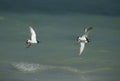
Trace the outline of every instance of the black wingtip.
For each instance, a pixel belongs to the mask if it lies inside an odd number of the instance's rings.
[[[90,30],[94,28],[92,27],[87,28]]]
[[[79,40],[79,36],[77,36],[76,40],[78,41]]]
[[[37,39],[37,43],[40,43],[39,39],[38,41]]]

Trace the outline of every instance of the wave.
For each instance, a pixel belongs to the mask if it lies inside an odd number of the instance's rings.
[[[23,62],[15,62],[11,64],[13,65],[12,66],[19,71],[25,72],[29,73],[27,72],[31,73],[29,72],[39,72],[51,70],[59,70],[66,71],[74,73],[83,73],[81,74],[92,73],[102,71],[106,71],[111,70],[111,68],[105,67],[100,68],[99,66],[99,68],[95,68],[87,70],[82,70],[68,66],[60,66],[46,65],[33,63]]]
[[[111,70],[111,68],[107,67],[102,67],[104,68],[100,68],[88,70],[82,72],[83,74],[88,73],[92,73],[99,72],[103,72]]]
[[[67,66],[56,66],[48,65],[38,64],[32,63],[22,62],[16,63],[18,62],[14,62],[13,64],[12,62],[12,66],[16,69],[23,72],[38,72],[50,70],[57,69],[63,70],[71,72],[75,72],[76,73],[80,71],[78,69]]]

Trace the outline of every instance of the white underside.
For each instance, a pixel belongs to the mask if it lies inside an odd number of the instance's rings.
[[[35,40],[28,40],[28,43],[35,44],[38,42]]]
[[[85,36],[83,34],[83,36],[78,38],[78,42],[80,43],[80,49],[79,54],[80,56],[83,52],[85,45],[85,43],[89,43],[88,42]]]

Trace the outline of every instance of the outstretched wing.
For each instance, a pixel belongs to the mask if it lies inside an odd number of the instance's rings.
[[[94,28],[90,27],[89,28],[85,28],[84,32],[84,36],[87,37],[88,37],[89,32]]]
[[[30,26],[29,29],[30,27],[31,39],[32,41],[36,41],[36,34],[33,28]]]
[[[85,43],[81,42],[80,45],[81,45],[80,49],[79,56],[81,55],[84,49],[85,45]]]

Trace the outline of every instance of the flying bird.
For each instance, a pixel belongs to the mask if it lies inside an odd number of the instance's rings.
[[[27,48],[29,48],[32,44],[36,44],[39,43],[39,40],[36,39],[36,34],[34,30],[31,26],[29,26],[31,37],[31,39],[28,39],[26,42],[27,46],[28,44]]]
[[[82,36],[82,37],[77,36],[79,37],[77,38],[78,40],[79,45],[80,43],[80,48],[79,57],[81,55],[84,49],[85,45],[85,43],[87,43],[91,41],[88,39],[88,35],[91,29],[92,30],[94,28],[90,27],[89,28],[85,28],[84,33]]]

